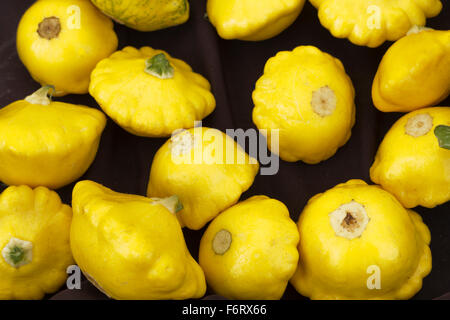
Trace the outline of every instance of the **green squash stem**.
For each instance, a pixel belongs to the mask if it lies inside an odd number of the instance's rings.
[[[450,150],[450,126],[444,125],[439,125],[435,127],[434,133],[438,140],[439,146],[442,148]]]
[[[160,79],[169,79],[173,78],[174,74],[174,69],[167,58],[164,53],[160,53],[145,61],[146,65],[145,72],[156,77]]]

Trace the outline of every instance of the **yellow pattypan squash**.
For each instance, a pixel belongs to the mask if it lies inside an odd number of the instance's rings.
[[[101,13],[89,0],[38,0],[28,9],[21,19],[17,32],[17,49],[20,58],[34,79],[43,85],[53,85],[56,89],[55,96],[61,96],[69,93],[80,94],[88,93],[88,87],[92,70],[99,61],[107,57],[117,49],[118,39],[113,29],[113,22]]]
[[[64,283],[67,277],[66,270],[68,266],[73,264],[69,241],[69,235],[72,212],[69,206],[62,204],[58,194],[44,187],[39,187],[34,190],[27,186],[13,186],[6,189],[0,196],[0,300],[11,299],[41,299],[47,294],[56,292]]]
[[[207,11],[208,17],[211,22],[216,28],[219,35],[225,39],[237,39],[251,41],[259,41],[271,38],[279,34],[293,23],[299,15],[306,0],[229,0],[225,1],[221,0],[207,0]]]
[[[149,137],[161,137],[168,136],[177,129],[194,127],[194,121],[203,119],[215,109],[215,100],[210,90],[210,84],[205,78],[195,72],[183,61],[173,58],[165,52],[147,47],[143,47],[139,50],[132,47],[127,47],[115,53],[110,57],[100,62],[92,73],[89,91],[106,113],[123,128],[132,134]]]
[[[145,1],[125,0],[91,0],[99,9],[119,23],[140,31],[152,31],[170,27],[185,23],[189,17],[189,4],[187,0],[149,0]]]
[[[77,183],[73,191],[72,205],[74,213],[70,237],[72,251],[76,262],[88,279],[103,292],[114,299],[139,300],[179,299],[198,298],[204,295],[206,287],[203,271],[190,254],[186,246],[181,227],[174,214],[181,206],[176,196],[165,199],[151,199],[141,196],[118,193],[91,181],[82,181]]]
[[[422,288],[422,280],[431,270],[430,232],[418,214],[405,208],[390,194],[377,186],[370,186],[360,180],[350,180],[310,199],[300,216],[298,226],[300,235],[299,250],[300,257],[298,268],[291,282],[300,294],[313,299],[409,299]]]
[[[442,9],[442,3],[438,0],[326,0],[309,0],[318,10],[318,14],[321,24],[331,32],[334,37],[341,38],[347,38],[353,43],[357,45],[372,47],[377,47],[387,40],[394,41],[404,36],[412,26],[424,26],[427,18],[433,17],[439,14]]]
[[[398,120],[387,133],[379,148],[370,171],[371,180],[380,185],[386,190],[395,195],[400,202],[407,208],[412,208],[418,205],[431,208],[450,200],[450,107],[434,107],[417,110],[407,114]]]
[[[236,203],[243,192],[251,186],[259,169],[258,161],[251,157],[230,137],[218,130],[204,127],[198,127],[188,130],[183,130],[171,138],[159,149],[154,158],[151,169],[147,193],[148,197],[166,197],[172,195],[177,195],[183,204],[184,209],[177,213],[180,223],[188,228],[198,230],[222,211]]]
[[[372,89],[373,104],[382,112],[406,112],[435,105],[446,98],[450,92],[450,31],[422,30],[418,29],[418,33],[414,32],[407,36],[402,38],[389,48],[382,60],[375,77]]]
[[[351,80],[347,75],[341,62],[337,59],[313,46],[301,46],[290,52],[284,51],[269,59],[265,67],[263,76],[257,81],[253,96],[255,107],[253,111],[253,120],[258,128],[267,130],[268,144],[272,152],[278,153],[283,160],[293,162],[301,160],[307,163],[314,164],[327,159],[334,155],[338,148],[346,143],[350,137],[355,118],[354,89]],[[272,145],[274,130],[279,130],[279,145]]]
[[[254,196],[227,209],[211,222],[201,240],[199,256],[199,262],[205,274],[208,283],[215,292],[229,299],[281,299],[289,280],[296,270],[299,255],[297,249],[299,235],[295,223],[290,219],[288,210],[284,204],[277,200],[262,196]]]
[[[106,118],[103,113],[95,109],[83,106],[51,101],[47,96],[50,87],[44,87],[23,100],[16,101],[0,110],[0,181],[10,185],[45,186],[54,189],[59,188],[74,181],[84,174],[94,160],[98,147],[101,135],[106,123]]]

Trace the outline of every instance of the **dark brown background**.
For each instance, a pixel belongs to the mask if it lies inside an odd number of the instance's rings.
[[[172,55],[184,60],[211,82],[217,105],[216,111],[204,121],[204,125],[224,130],[228,128],[254,128],[251,118],[252,108],[251,92],[257,79],[261,76],[266,60],[281,50],[290,50],[300,45],[313,45],[341,59],[354,84],[356,91],[357,117],[351,140],[329,160],[314,166],[301,163],[289,163],[281,161],[280,172],[275,176],[258,176],[249,191],[242,195],[242,200],[256,194],[263,194],[280,200],[288,206],[292,218],[296,220],[310,197],[348,179],[360,178],[370,182],[369,170],[378,146],[387,130],[403,114],[381,113],[374,108],[370,95],[372,81],[379,63],[390,42],[376,49],[355,46],[346,40],[333,38],[319,23],[316,10],[308,3],[295,23],[279,36],[269,40],[255,43],[223,40],[218,37],[213,27],[204,18],[206,0],[191,0],[191,18],[186,24],[174,28],[148,33],[142,33],[117,25],[116,30],[120,40],[119,48],[129,45],[137,47],[150,46],[166,50]],[[127,133],[109,119],[96,160],[82,178],[97,181],[117,191],[145,195],[148,176],[152,158],[165,139],[140,138]],[[21,14],[34,2],[30,0],[0,1],[0,106],[4,106],[16,100],[22,99],[39,87],[30,77],[18,58],[15,46],[15,33]],[[421,299],[433,299],[450,291],[450,202],[434,209],[417,208],[432,232],[433,271],[424,281],[423,288],[414,298]],[[54,298],[104,298],[96,289],[84,282],[82,291],[64,291]],[[439,29],[450,29],[450,11],[448,5],[439,16],[428,20],[427,26]],[[197,258],[199,241],[203,233],[185,229],[185,236],[192,255]],[[87,95],[82,96],[70,95],[57,100],[97,107],[95,100]],[[70,204],[73,184],[58,191],[64,202]],[[285,299],[297,299],[302,298],[290,285],[285,294]],[[450,105],[448,98],[440,105]]]

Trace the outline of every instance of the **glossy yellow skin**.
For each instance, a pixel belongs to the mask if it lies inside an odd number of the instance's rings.
[[[192,71],[191,67],[182,61],[171,57],[166,52],[148,47],[143,47],[139,50],[132,47],[127,47],[115,53],[110,57],[100,62],[92,73],[89,91],[103,109],[113,120],[130,133],[140,136],[151,137],[162,137],[169,136],[174,130],[182,128],[190,128],[194,126],[194,121],[203,119],[215,109],[215,100],[210,90],[210,84],[204,77]],[[161,79],[145,72],[146,60],[163,52],[174,69],[174,77],[170,79]]]
[[[360,180],[350,180],[310,199],[300,216],[298,223],[300,235],[299,249],[300,259],[298,268],[291,281],[299,293],[312,299],[409,299],[422,288],[422,280],[431,270],[430,232],[418,214],[402,207],[395,197],[377,186],[370,186]],[[341,205],[353,200],[363,205],[370,219],[361,236],[351,240],[336,235],[330,223],[329,214]],[[372,273],[367,270],[371,266],[378,266],[380,271],[381,289],[368,289],[367,282]]]
[[[99,61],[107,57],[117,49],[118,39],[113,29],[113,22],[101,13],[89,0],[38,0],[24,14],[20,22],[17,33],[17,49],[20,58],[34,79],[43,85],[53,85],[56,89],[56,97],[71,93],[78,94],[87,94],[91,71]],[[50,40],[41,37],[37,31],[39,25],[43,18],[56,17],[60,19],[61,31],[57,37]],[[80,22],[79,27],[76,21]]]
[[[426,22],[426,18],[430,18],[439,14],[442,9],[442,3],[438,0],[404,0],[400,1],[396,0],[309,0],[318,10],[318,14],[321,24],[331,32],[334,37],[341,38],[347,38],[353,43],[360,46],[377,47],[387,40],[394,41],[404,36],[412,26],[424,26]]]
[[[254,300],[268,299],[272,300],[281,298],[290,279],[296,270],[298,259],[297,245],[299,240],[299,235],[295,223],[290,219],[288,210],[284,204],[277,200],[262,196],[255,196],[237,204],[223,212],[211,222],[201,240],[199,255],[199,262],[206,275],[207,282],[216,293],[230,299],[250,299]],[[231,247],[222,255],[216,254],[212,245],[215,235],[222,229],[229,231],[232,235]]]
[[[146,1],[124,0],[92,0],[92,3],[117,22],[125,25],[131,28],[141,31],[153,31],[178,25],[186,22],[189,17],[189,4],[187,0],[150,0]]]
[[[259,169],[259,165],[256,159],[252,158],[231,138],[219,130],[202,127],[190,129],[179,134],[190,134],[194,136],[195,145],[186,153],[173,155],[171,138],[158,151],[154,157],[151,169],[147,193],[148,197],[166,197],[172,195],[177,195],[185,208],[176,214],[182,225],[195,230],[200,229],[222,211],[236,203],[241,195],[251,186]],[[234,153],[237,159],[242,159],[241,163],[234,161],[226,161],[227,154],[231,158]]]
[[[106,294],[114,299],[137,300],[183,299],[198,298],[204,295],[206,287],[203,271],[190,254],[186,246],[180,225],[174,214],[161,204],[155,204],[151,199],[141,196],[118,193],[91,181],[82,181],[77,183],[74,189],[72,202],[74,214],[71,230],[70,241],[74,258],[80,268],[95,285]]]
[[[33,257],[30,263],[16,268],[7,263],[0,254],[0,300],[21,299],[41,299],[47,294],[56,292],[65,282],[67,275],[66,270],[69,265],[73,264],[69,241],[69,235],[72,212],[70,207],[62,203],[57,193],[44,187],[39,187],[33,190],[27,186],[13,186],[6,189],[0,196],[0,252],[13,237],[32,242],[33,246],[32,253]]]
[[[372,90],[373,102],[377,109],[384,112],[407,112],[422,108],[436,105],[450,94],[450,31],[425,30],[402,38],[388,49],[381,62],[374,80]]]
[[[211,22],[216,28],[219,35],[225,39],[237,39],[251,41],[259,41],[271,38],[279,34],[291,25],[298,17],[306,0],[259,0],[256,2],[252,0],[207,0],[207,11],[208,17]]]
[[[412,208],[418,205],[431,208],[450,200],[450,150],[439,147],[438,140],[433,131],[439,125],[445,125],[450,126],[450,107],[434,107],[421,109],[407,114],[398,120],[388,132],[381,143],[370,171],[371,180],[380,185],[386,190],[395,195],[400,202],[407,208]],[[433,119],[433,128],[426,134],[419,137],[413,137],[405,133],[405,126],[408,120],[418,114],[429,114]]]
[[[56,189],[71,183],[84,174],[95,158],[102,132],[106,123],[106,118],[102,112],[89,107],[58,102],[52,102],[48,105],[33,104],[24,100],[20,100],[0,109],[0,181],[10,185],[45,186],[52,189]]]
[[[354,89],[351,81],[339,60],[313,46],[300,46],[290,52],[284,51],[269,59],[265,67],[263,76],[257,81],[253,96],[253,100],[255,107],[253,111],[253,121],[259,129],[268,129],[268,146],[271,148],[271,130],[279,129],[279,155],[284,161],[294,162],[300,160],[310,164],[314,164],[327,159],[334,155],[339,147],[345,144],[351,136],[351,130],[355,121]],[[322,117],[313,111],[312,104],[312,93],[325,85],[333,90],[337,98],[336,108],[331,116]]]

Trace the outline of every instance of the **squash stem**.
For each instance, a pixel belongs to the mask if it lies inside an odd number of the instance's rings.
[[[19,268],[20,267],[28,264],[32,262],[32,253],[33,245],[31,242],[12,237],[6,246],[2,249],[2,255],[6,262],[11,266],[15,268]]]
[[[175,214],[183,209],[183,205],[178,196],[174,195],[166,198],[150,198],[152,199],[154,204],[160,204],[167,208],[171,213]]]
[[[160,79],[170,79],[174,77],[174,69],[164,53],[160,53],[145,61],[146,63],[145,72],[156,77]]]
[[[42,87],[38,90],[32,94],[26,97],[25,100],[26,101],[32,104],[45,105],[49,105],[51,102],[52,96],[52,92],[55,92],[55,87],[51,85],[47,85]]]

